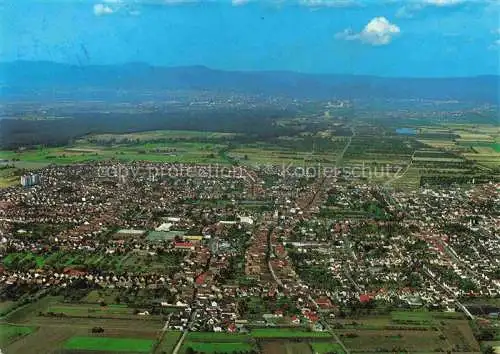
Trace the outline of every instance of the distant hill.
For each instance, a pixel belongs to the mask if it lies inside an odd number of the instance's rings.
[[[302,99],[411,99],[454,100],[470,102],[499,103],[500,76],[486,76],[455,78],[388,78],[369,76],[321,74],[307,74],[283,71],[271,71],[249,72],[213,70],[202,66],[180,67],[157,67],[141,63],[107,66],[77,66],[47,62],[39,62],[18,61],[7,63],[0,63],[0,81],[2,98],[29,96],[38,91],[63,91],[77,100],[81,91],[132,90],[136,91],[175,90],[212,91],[228,93],[259,94],[274,96],[284,96]]]

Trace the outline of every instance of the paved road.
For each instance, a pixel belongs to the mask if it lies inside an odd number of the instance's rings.
[[[350,136],[348,141],[344,148],[337,158],[336,161],[336,166],[339,167],[340,167],[340,163],[341,163],[344,156],[350,145],[351,145],[352,139],[356,134],[354,127],[351,127],[352,135]]]
[[[404,169],[402,173],[395,176],[391,179],[390,179],[382,185],[385,186],[386,186],[399,179],[403,177],[407,173],[411,166],[412,166],[414,157],[416,152],[416,150],[415,150],[412,155],[410,159],[410,161],[406,168]]]
[[[179,351],[186,337],[189,332],[189,329],[191,329],[193,322],[196,317],[198,310],[194,310],[191,314],[188,324],[188,326],[186,330],[183,333],[172,352],[172,354],[178,354]]]
[[[436,285],[440,287],[453,298],[456,304],[471,320],[475,320],[475,317],[458,299],[455,293],[445,286],[442,283],[435,279],[435,277],[424,265],[424,268],[423,268],[425,272],[432,280]]]
[[[336,341],[342,348],[346,354],[350,354],[350,352],[347,348],[334,331],[328,323],[327,321],[322,318],[321,317],[321,321],[323,325],[332,335]]]
[[[332,335],[335,340],[342,348],[346,354],[350,354],[350,352],[320,313],[320,320],[323,325]],[[321,189],[325,181],[323,178],[319,185],[317,190],[315,192],[312,197],[303,208],[305,214],[309,209],[318,199],[321,194]],[[270,261],[268,261],[268,266],[274,280],[279,286],[283,286],[282,282],[276,275]],[[314,303],[317,308],[319,308],[315,300],[308,294],[308,298],[311,303]],[[268,247],[270,252],[271,246],[271,238],[270,236],[273,231],[271,231],[268,237]],[[348,146],[351,143],[349,142],[344,150],[347,150]],[[175,351],[173,354],[177,354]]]

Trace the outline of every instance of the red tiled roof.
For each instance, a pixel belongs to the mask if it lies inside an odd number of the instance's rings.
[[[324,308],[328,308],[332,306],[332,303],[330,299],[328,298],[323,298],[325,297],[316,299],[316,303],[317,303],[319,307]]]
[[[200,285],[204,283],[206,275],[206,273],[203,273],[199,275],[196,279],[196,281],[195,279],[196,284]]]
[[[310,321],[315,322],[319,320],[319,317],[314,313],[308,313],[306,316]]]
[[[189,248],[193,247],[193,243],[189,242],[174,242],[174,246],[176,247],[180,247]]]
[[[361,294],[359,298],[359,300],[361,303],[365,303],[370,301],[372,297],[370,296],[372,295],[366,294]]]

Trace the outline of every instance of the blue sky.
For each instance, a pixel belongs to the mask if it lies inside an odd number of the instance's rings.
[[[385,76],[467,76],[500,73],[500,0],[217,0],[209,1],[179,0],[0,0],[0,61],[25,60],[47,60],[81,65],[141,62],[165,66],[204,65],[212,68],[232,70],[288,70],[317,73],[367,74]]]

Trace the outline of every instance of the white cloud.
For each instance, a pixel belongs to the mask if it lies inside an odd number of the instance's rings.
[[[373,45],[386,45],[391,42],[393,37],[401,32],[400,28],[396,25],[391,23],[384,17],[375,17],[366,25],[360,33],[355,33],[350,29],[346,29],[342,32],[336,34],[336,39],[351,40],[359,40],[365,43]]]
[[[144,4],[143,0],[100,0],[102,3],[95,4],[93,8],[95,16],[100,16],[113,14],[119,12],[123,14],[127,14],[131,16],[138,16],[141,14],[140,9],[137,7]]]
[[[179,5],[193,3],[202,2],[199,0],[163,0],[163,1],[159,3],[162,3],[168,5]],[[155,3],[154,1],[153,3]]]
[[[301,0],[298,2],[302,5],[312,7],[347,7],[359,5],[358,1],[352,0]]]
[[[465,0],[426,0],[422,3],[432,6],[436,6],[440,7],[447,6],[452,6],[460,4],[465,2]]]
[[[417,0],[419,1],[408,2],[398,9],[396,13],[396,17],[403,18],[412,18],[415,13],[426,8],[432,8],[430,7],[439,8],[448,8],[453,7],[464,4],[472,4],[470,3],[480,4],[482,0],[474,0],[476,1],[468,0]]]
[[[414,9],[411,7],[407,6],[403,6],[397,10],[395,15],[399,18],[411,18],[413,17]]]
[[[93,8],[94,14],[97,16],[99,16],[111,14],[115,11],[112,8],[106,5],[102,4],[95,4]]]
[[[495,40],[491,45],[490,45],[488,49],[493,50],[499,50],[500,48],[500,39]]]
[[[235,6],[241,6],[246,4],[251,0],[232,0],[232,5]]]
[[[495,50],[500,48],[500,38],[497,38],[489,47],[489,49],[491,49]],[[500,35],[500,27],[491,31],[492,34],[496,35]]]

